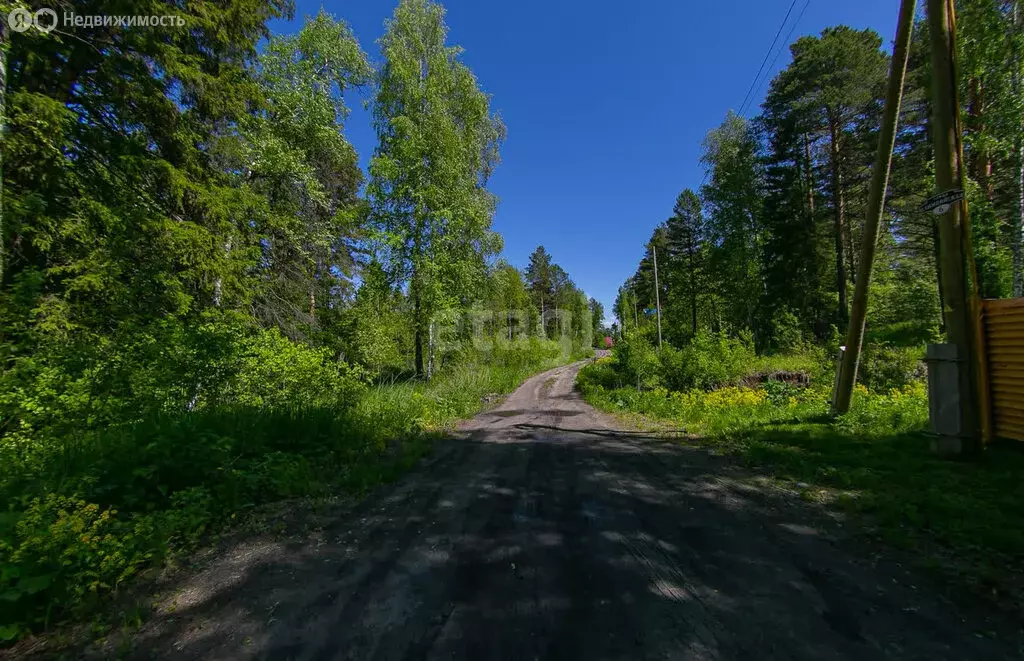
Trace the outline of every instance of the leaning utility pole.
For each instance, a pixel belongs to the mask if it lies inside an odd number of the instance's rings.
[[[6,116],[7,54],[8,49],[6,16],[0,16],[0,286],[2,286],[5,266],[5,245],[3,215],[3,159],[6,148]]]
[[[971,257],[964,248],[970,245],[969,227],[963,202],[951,204],[939,220],[939,241],[942,283],[945,294],[944,317],[948,342],[955,347],[958,395],[959,428],[956,432],[960,452],[971,453],[980,451],[979,414],[977,403],[978,383],[976,371],[975,339],[968,294],[966,263]],[[960,188],[962,164],[959,160],[959,109],[957,100],[954,37],[954,14],[951,0],[927,0],[932,70],[932,114],[930,132],[933,141],[937,192],[941,194]]]
[[[1020,136],[1021,127],[1017,126],[1018,134],[1015,147],[1017,158],[1017,199],[1018,205],[1012,226],[1011,246],[1013,258],[1013,288],[1012,292],[1014,297],[1024,297],[1024,141]],[[1014,72],[1012,78],[1012,93],[1015,98],[1020,98],[1021,92],[1021,60],[1019,51],[1014,53]],[[1022,13],[1020,9],[1021,0],[1015,0],[1013,7],[1013,30],[1019,34],[1022,28]]]
[[[841,414],[849,410],[856,378],[863,339],[868,298],[868,290],[890,170],[909,54],[909,44],[913,28],[916,0],[902,0],[901,4],[876,157],[874,162],[865,223],[846,342],[833,401],[833,412]]]
[[[658,346],[660,350],[662,346],[661,308],[660,310],[660,291],[658,276],[657,256],[656,247],[652,245],[654,264],[655,286],[657,318],[658,332]]]

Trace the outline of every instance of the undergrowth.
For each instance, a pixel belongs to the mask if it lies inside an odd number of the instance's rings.
[[[236,372],[192,400],[187,410],[150,410],[130,424],[69,427],[67,434],[44,416],[24,415],[20,431],[0,436],[0,495],[7,506],[0,513],[0,644],[71,618],[86,617],[136,575],[188,552],[237,515],[264,503],[289,498],[343,493],[358,494],[395,477],[429,451],[433,436],[455,420],[475,414],[485,403],[484,396],[508,393],[529,375],[573,359],[571,344],[533,339],[513,342],[499,340],[456,355],[434,379],[372,386],[358,370],[333,361],[320,351],[284,342],[276,333],[256,337],[235,366]]]
[[[857,386],[850,412],[833,419],[829,414],[831,374],[822,368],[806,388],[772,380],[755,387],[725,386],[710,390],[673,391],[659,386],[641,389],[629,385],[618,356],[601,360],[582,369],[578,384],[583,397],[598,408],[632,418],[639,425],[687,432],[686,440],[736,457],[754,469],[754,474],[819,505],[854,516],[861,530],[895,547],[911,551],[920,562],[986,593],[1008,591],[1006,577],[1022,569],[1019,558],[1024,557],[1024,532],[1017,523],[1024,494],[1024,454],[1019,446],[990,446],[982,460],[956,463],[931,454],[927,435],[927,393],[910,350],[878,352],[873,381],[890,387]],[[776,368],[814,370],[805,354],[789,362],[785,356],[771,358]],[[748,368],[751,372],[763,368],[755,359]]]

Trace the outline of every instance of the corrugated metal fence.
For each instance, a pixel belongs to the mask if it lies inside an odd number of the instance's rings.
[[[988,394],[993,436],[1024,441],[1024,298],[1010,299],[987,299],[981,301],[981,314],[985,340],[984,345],[987,356]]]

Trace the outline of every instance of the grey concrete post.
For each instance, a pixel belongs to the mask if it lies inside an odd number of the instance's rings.
[[[942,455],[958,455],[963,451],[962,424],[960,401],[961,395],[960,388],[958,351],[956,344],[931,344],[927,346],[926,361],[928,368],[928,391],[930,430],[933,436],[932,451]]]

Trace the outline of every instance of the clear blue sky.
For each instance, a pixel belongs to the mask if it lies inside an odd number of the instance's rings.
[[[604,0],[503,0],[446,0],[449,42],[464,47],[464,57],[508,127],[508,138],[490,188],[500,199],[494,226],[505,239],[504,257],[515,266],[525,266],[529,252],[542,243],[581,288],[610,309],[619,285],[634,272],[652,228],[669,216],[676,195],[686,187],[698,188],[704,178],[699,159],[703,135],[720,123],[729,109],[738,109],[792,0],[667,0],[629,3]],[[790,40],[839,24],[877,30],[888,47],[893,37],[898,10],[897,0],[811,0]],[[298,1],[295,21],[273,23],[277,32],[296,32],[304,17],[322,8],[348,22],[373,60],[380,61],[376,41],[398,0]],[[346,131],[365,167],[376,144],[369,117],[356,96]],[[806,0],[798,0],[780,39],[781,43]],[[788,64],[788,49],[778,59],[770,75]],[[754,111],[762,99],[766,85],[757,90]]]

